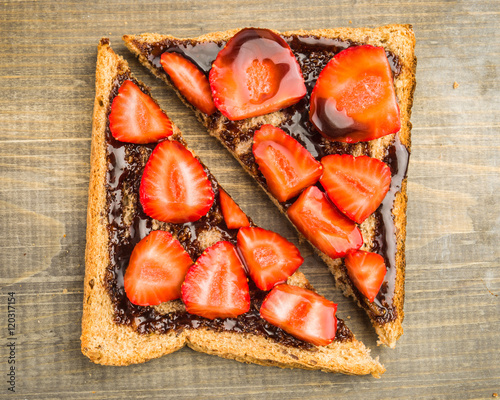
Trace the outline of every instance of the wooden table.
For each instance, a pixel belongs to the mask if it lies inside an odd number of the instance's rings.
[[[500,33],[500,5],[499,1],[435,1],[421,0],[384,2],[332,0],[267,2],[259,1],[114,1],[83,2],[63,0],[5,1],[0,4],[0,249],[0,345],[0,398],[51,399],[207,398],[212,399],[381,398],[487,399],[500,392],[500,166]],[[296,243],[297,235],[253,181],[215,140],[208,136],[179,100],[158,81],[154,80],[127,51],[121,41],[122,34],[152,31],[186,37],[243,26],[273,27],[278,30],[343,26],[376,26],[391,23],[412,23],[417,37],[417,87],[413,112],[413,143],[409,179],[405,333],[395,350],[377,347],[375,335],[365,315],[333,287],[333,278],[306,245],[298,245],[307,259],[302,269],[321,293],[339,303],[339,314],[346,318],[353,331],[388,368],[381,380],[241,364],[186,349],[146,364],[126,367],[107,367],[94,365],[80,353],[80,322],[82,310],[87,195],[96,49],[99,38],[109,36],[114,49],[128,60],[137,76],[148,84],[170,116],[184,131],[187,141],[227,189],[260,226],[276,230]],[[15,341],[16,394],[8,390],[10,342]],[[11,292],[15,292],[15,335],[9,337],[7,308]]]

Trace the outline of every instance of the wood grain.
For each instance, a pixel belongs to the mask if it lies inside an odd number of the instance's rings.
[[[425,0],[382,2],[338,0],[309,3],[298,1],[150,1],[113,0],[92,2],[38,0],[0,2],[0,283],[0,344],[0,374],[7,374],[7,293],[15,290],[17,304],[16,395],[9,394],[6,383],[0,384],[0,398],[51,399],[219,398],[240,399],[421,398],[444,399],[487,399],[500,392],[500,204],[497,198],[500,191],[500,35],[498,29],[500,6],[499,1],[433,1]],[[378,355],[388,370],[381,380],[247,365],[185,350],[145,364],[121,368],[96,366],[81,355],[79,339],[83,282],[87,192],[96,49],[99,37],[110,36],[113,49],[126,57],[137,76],[151,86],[153,94],[183,131],[187,140],[218,179],[260,226],[276,230],[297,244],[297,235],[257,186],[215,140],[209,137],[176,97],[138,65],[121,43],[121,35],[150,31],[186,37],[244,26],[272,27],[280,30],[342,26],[375,26],[390,23],[412,23],[417,37],[417,87],[413,112],[413,144],[409,170],[406,305],[405,333],[395,350],[376,347],[374,333],[363,313],[333,288],[333,279],[307,246],[298,244],[306,259],[303,271],[321,293],[339,303],[339,314],[347,319],[354,333]]]

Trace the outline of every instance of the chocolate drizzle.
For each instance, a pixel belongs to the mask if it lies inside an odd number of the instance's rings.
[[[115,323],[131,326],[141,334],[174,332],[178,333],[187,328],[206,328],[220,332],[224,331],[257,334],[273,340],[284,345],[314,351],[314,346],[292,336],[262,319],[259,314],[260,306],[267,292],[260,291],[250,280],[251,298],[251,308],[249,312],[235,318],[211,320],[193,315],[184,311],[162,312],[156,308],[133,305],[128,299],[124,290],[124,276],[132,251],[136,244],[152,230],[159,229],[170,231],[182,244],[193,260],[197,259],[203,250],[199,240],[201,233],[216,229],[221,239],[236,243],[237,230],[227,228],[223,219],[218,200],[219,184],[209,171],[204,167],[213,188],[216,200],[207,214],[196,222],[181,224],[168,224],[153,220],[144,213],[139,201],[139,190],[143,169],[155,145],[139,145],[121,142],[113,138],[108,125],[105,132],[108,165],[106,178],[109,249],[110,262],[106,272],[105,283],[113,304]],[[110,105],[116,95],[121,84],[128,79],[134,81],[145,93],[149,94],[148,90],[131,76],[129,72],[123,72],[116,77],[110,96]],[[352,341],[353,335],[339,318],[335,341]],[[183,308],[179,299],[176,303],[178,310]],[[183,142],[181,137],[173,138]],[[107,111],[109,116],[110,106]]]
[[[199,42],[187,40],[167,39],[154,44],[154,46],[136,41],[133,43],[141,50],[141,54],[144,54],[150,63],[160,71],[164,73],[161,63],[161,55],[165,52],[173,52],[178,53],[192,62],[207,76],[218,53],[225,45],[226,41],[212,42]]]
[[[392,177],[391,184],[388,193],[375,213],[376,222],[375,238],[374,236],[372,251],[383,255],[387,268],[387,272],[381,289],[375,300],[375,304],[381,308],[388,310],[388,312],[393,312],[392,303],[395,289],[396,273],[397,234],[394,222],[394,218],[392,212],[397,193],[401,190],[403,181],[406,177],[409,158],[409,153],[405,146],[401,143],[397,135],[393,142],[389,147],[383,160],[390,168]],[[389,317],[386,315],[376,317],[384,319]]]
[[[368,142],[362,142],[350,144],[327,140],[317,131],[309,120],[309,110],[310,96],[319,74],[333,56],[346,48],[361,44],[352,41],[312,36],[281,36],[288,43],[301,67],[307,89],[307,95],[296,104],[281,111],[285,114],[285,119],[279,126],[298,141],[318,160],[329,154],[370,154],[370,146]],[[350,280],[347,282],[361,305],[373,319],[382,324],[395,320],[398,313],[393,303],[396,274],[397,239],[392,211],[396,194],[400,189],[406,175],[409,153],[396,134],[394,140],[388,147],[383,161],[390,166],[392,174],[391,186],[385,199],[375,213],[376,227],[371,250],[383,256],[386,262],[387,272],[383,285],[375,301],[371,303],[361,294]],[[219,50],[223,48],[225,42],[203,42],[175,40],[166,40],[152,45],[135,42],[135,44],[156,68],[159,74],[166,75],[159,62],[162,51],[176,51],[191,60],[208,76],[211,64],[215,59]],[[232,121],[222,118],[224,129],[220,131],[219,138],[229,148],[234,150],[238,143],[247,141],[253,137],[254,129],[245,129],[245,121]],[[259,183],[266,187],[265,179],[258,169],[251,151],[238,156]],[[394,79],[401,73],[402,66],[397,56],[386,49],[386,53]],[[217,128],[222,116],[217,112],[210,117],[204,116],[205,124],[211,129]],[[282,211],[286,210],[297,198],[281,203]]]

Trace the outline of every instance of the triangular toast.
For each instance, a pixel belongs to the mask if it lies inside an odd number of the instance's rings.
[[[197,239],[179,239],[187,225],[161,223],[146,216],[139,203],[138,187],[145,164],[153,145],[141,145],[119,142],[111,136],[108,117],[111,104],[121,84],[128,79],[136,83],[145,94],[149,90],[133,76],[125,60],[113,52],[107,39],[101,39],[98,50],[96,77],[96,91],[93,120],[90,184],[87,223],[87,238],[82,329],[82,352],[94,362],[107,365],[125,365],[144,362],[175,351],[187,345],[195,350],[243,362],[292,368],[314,369],[349,374],[371,374],[377,377],[386,370],[381,364],[369,356],[369,351],[338,318],[337,338],[327,346],[318,347],[300,340],[275,327],[267,325],[259,316],[257,307],[235,319],[213,322],[187,313],[181,300],[170,301],[154,307],[133,306],[127,299],[123,289],[123,275],[134,244],[151,230],[159,229],[168,230],[181,241],[193,260],[208,246],[219,240],[217,231],[225,226],[206,220],[204,227],[197,231]],[[302,273],[297,272],[289,278],[288,284],[313,289]],[[185,144],[179,129],[173,124],[173,139]],[[217,199],[208,214],[220,213],[220,205]],[[214,177],[208,172],[215,194],[220,187]]]
[[[344,48],[354,45],[368,44],[384,47],[393,73],[395,90],[400,109],[401,127],[400,132],[367,142],[354,144],[339,143],[326,149],[325,154],[336,154],[368,155],[386,162],[391,167],[392,181],[390,189],[380,208],[360,225],[364,241],[363,250],[376,252],[384,256],[388,271],[382,288],[373,304],[361,294],[349,278],[342,260],[331,258],[319,250],[315,249],[328,266],[335,278],[336,283],[346,296],[352,296],[360,307],[365,310],[379,336],[379,342],[393,348],[403,332],[402,323],[404,316],[403,306],[404,300],[406,215],[406,172],[410,150],[410,118],[415,82],[416,59],[414,55],[415,38],[410,25],[390,25],[374,29],[346,28],[305,31],[276,32],[289,44],[301,67],[307,83],[309,96],[320,71],[333,56]],[[210,117],[192,106],[176,88],[169,76],[164,72],[159,61],[161,54],[167,50],[177,52],[193,62],[207,75],[218,52],[239,30],[211,33],[192,39],[180,39],[169,35],[147,34],[123,37],[127,46],[152,73],[173,88],[186,105],[192,109],[211,135],[217,138],[258,182],[282,212],[286,215],[287,204],[279,203],[269,191],[252,154],[252,134],[263,124],[270,124],[283,128],[297,139],[304,139],[308,149],[322,143],[323,139],[306,120],[308,103],[300,102],[284,110],[239,121],[230,121],[218,111]]]

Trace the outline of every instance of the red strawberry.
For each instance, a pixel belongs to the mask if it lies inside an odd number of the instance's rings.
[[[322,174],[322,165],[317,161],[311,155],[300,143],[280,129],[271,125],[263,125],[254,135],[253,153],[260,170],[266,179],[266,182],[272,194],[276,197],[278,201],[283,202],[298,195],[303,189],[316,183]]]
[[[330,257],[333,258],[343,257],[350,250],[355,249],[359,249],[363,243],[363,239],[360,231],[354,222],[350,220],[338,211],[334,205],[330,203],[326,195],[317,186],[311,186],[302,193],[292,206],[288,208],[287,213],[290,219],[302,234],[315,246]]]
[[[210,85],[208,79],[192,62],[177,53],[172,53],[166,52],[161,55],[161,64],[165,72],[169,75],[175,86],[190,103],[204,113],[210,115],[217,110],[212,99]]]
[[[158,220],[171,223],[182,223],[196,221],[208,212],[214,202],[214,195],[211,184],[200,162],[183,145],[176,141],[167,140],[158,144],[152,153],[145,167],[140,187],[140,200],[145,213],[149,216]]]
[[[399,112],[390,65],[383,48],[365,45],[350,47],[337,54],[326,66],[320,74],[311,95],[310,114],[310,120],[327,139],[349,143],[354,142],[371,140],[400,131],[401,124]]]
[[[337,320],[335,315],[337,310],[337,305],[312,291],[294,286],[282,284],[275,287],[266,297],[261,307],[260,312],[261,317],[270,323],[284,330],[290,334],[300,339],[311,343],[317,346],[325,346],[331,343],[335,338],[337,326]]]
[[[227,193],[221,188],[219,190],[219,195],[221,206],[223,216],[227,226],[230,229],[238,229],[242,227],[246,227],[250,225],[250,223],[246,215]]]
[[[189,269],[182,287],[182,299],[189,313],[211,319],[235,317],[249,311],[250,303],[249,287],[243,266],[237,254],[236,249],[230,242],[222,241],[206,249],[193,266]]]
[[[291,243],[277,233],[256,227],[248,227],[239,229],[237,237],[237,245],[248,269],[250,276],[258,288],[265,291],[269,290],[276,284],[285,282],[299,267],[303,263],[303,259],[300,254],[299,250]]]
[[[380,289],[386,274],[386,268],[384,260],[382,256],[375,253],[357,250],[349,252],[344,260],[347,270],[349,276],[360,292],[371,302],[373,302]]]
[[[378,208],[389,189],[391,181],[391,172],[389,167],[383,162],[374,158],[364,156],[354,157],[350,155],[330,155],[323,158],[321,162],[324,168],[324,172],[320,181],[331,201],[343,212],[350,218],[358,223],[362,222]]]
[[[170,233],[163,231],[153,231],[139,242],[133,249],[124,278],[124,286],[128,299],[134,304],[144,306],[155,305],[181,297],[181,285],[188,270],[193,262],[178,240],[174,239]]]
[[[210,72],[209,77],[214,103],[221,113],[231,120],[238,120],[266,114],[289,106],[296,103],[306,95],[306,89],[300,67],[289,46],[282,38],[270,30],[262,29],[247,28],[240,31],[230,39],[224,48],[219,52]]]
[[[111,111],[109,115],[109,127],[112,134],[116,139],[125,142],[142,144],[147,143],[152,143],[172,135],[172,125],[170,120],[150,96],[142,92],[138,86],[130,80],[125,80],[118,90],[118,94],[114,99],[111,106]]]

